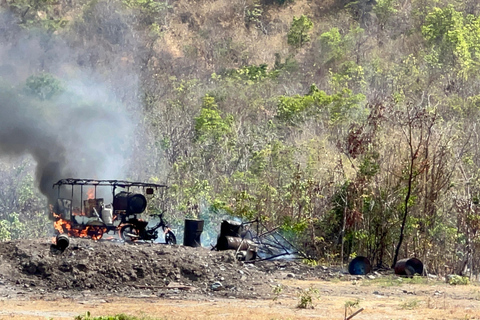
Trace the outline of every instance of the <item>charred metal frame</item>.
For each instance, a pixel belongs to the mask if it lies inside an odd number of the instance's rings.
[[[263,257],[259,258],[258,256],[252,260],[244,261],[247,263],[254,263],[259,261],[275,259],[284,256],[295,255],[298,259],[308,258],[305,253],[299,250],[279,232],[280,227],[275,227],[270,229],[257,218],[254,220],[240,223],[241,227],[245,233],[240,237],[231,237],[220,234],[220,237],[225,237],[227,242],[233,239],[234,244],[229,248],[222,249],[220,250],[236,249],[236,256],[241,249],[252,244],[256,246],[258,250],[262,250]],[[219,250],[219,244],[220,240],[218,240],[217,245],[211,248]]]
[[[67,179],[62,179],[53,184],[53,188],[57,187],[58,191],[57,197],[60,197],[60,187],[64,185],[68,185],[72,186],[71,191],[73,200],[74,194],[74,186],[80,186],[80,199],[81,213],[84,210],[83,205],[83,186],[94,186],[94,198],[96,198],[97,188],[99,186],[108,186],[112,187],[112,195],[114,198],[116,188],[126,189],[128,192],[131,187],[140,187],[144,189],[149,188],[154,188],[157,190],[160,188],[168,188],[167,185],[151,183],[138,182],[134,182],[123,180],[110,180],[88,179],[83,179],[65,178]],[[72,207],[70,209],[73,213],[73,202],[69,205]]]
[[[294,255],[301,259],[307,258],[303,252],[299,250],[279,232],[280,227],[275,227],[271,229],[267,228],[257,217],[257,219],[247,222],[242,223],[243,226],[247,226],[255,224],[256,230],[255,234],[249,230],[248,231],[252,237],[252,241],[257,244],[259,249],[263,249],[271,255],[255,260],[258,261],[269,260],[278,258],[283,256]],[[278,250],[275,254],[272,249]],[[248,261],[251,262],[256,262],[254,261]]]

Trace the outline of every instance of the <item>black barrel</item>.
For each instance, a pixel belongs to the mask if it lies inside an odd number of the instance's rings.
[[[113,204],[114,210],[125,210],[129,214],[136,214],[141,213],[145,210],[147,205],[147,201],[145,197],[141,194],[137,194],[129,192],[122,191],[114,196]]]
[[[219,251],[228,250],[237,250],[237,257],[236,255],[237,260],[248,261],[256,259],[257,253],[257,247],[255,243],[250,240],[238,237],[222,236],[217,239],[216,249]]]
[[[407,258],[409,259],[404,259],[397,261],[394,268],[395,272],[395,274],[402,276],[406,276],[411,277],[415,275],[415,274],[422,275],[423,275],[423,264],[419,259],[415,258]]]
[[[200,220],[186,219],[185,222],[184,238],[184,242],[183,244],[184,246],[195,247],[200,247],[201,245],[201,234],[203,231],[204,224],[204,220]]]
[[[371,272],[371,265],[369,259],[365,257],[362,256],[358,256],[355,258],[349,263],[348,270],[351,275],[363,275],[367,274]]]
[[[224,236],[218,238],[216,248],[217,246],[217,250],[221,251],[226,250],[246,250],[250,247],[255,247],[254,243],[250,240],[244,239],[237,237]]]
[[[69,239],[67,235],[65,234],[60,234],[56,236],[56,246],[59,250],[64,251],[69,245]]]
[[[226,236],[233,237],[240,237],[243,230],[243,225],[239,222],[227,220],[223,220],[221,224],[220,237]]]

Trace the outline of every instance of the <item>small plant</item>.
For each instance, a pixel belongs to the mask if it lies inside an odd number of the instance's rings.
[[[411,310],[415,309],[419,306],[419,302],[421,302],[417,299],[412,299],[402,304],[401,307],[402,309]]]
[[[345,302],[345,308],[351,308],[358,307],[360,302],[360,301],[358,298],[353,301],[349,301],[351,300]]]
[[[87,311],[84,315],[80,315],[75,317],[74,320],[161,320],[148,317],[141,317],[131,316],[123,314],[121,314],[110,316],[104,316],[92,317],[89,311]]]
[[[307,265],[312,267],[316,267],[318,264],[317,260],[313,259],[303,259],[302,262]]]
[[[281,293],[283,292],[284,286],[280,284],[279,284],[275,286],[272,291],[275,296],[274,296],[273,300],[276,301]]]
[[[314,307],[313,303],[314,299],[318,297],[318,293],[319,293],[317,289],[310,287],[310,288],[300,291],[299,296],[299,303],[297,304],[297,308],[304,309],[309,308],[313,309]]]
[[[346,301],[345,304],[345,314],[344,318],[347,319],[347,311],[351,312],[351,309],[359,306],[360,300],[358,298],[353,301]],[[360,309],[359,313],[361,311]]]
[[[263,10],[260,4],[256,3],[251,7],[245,7],[245,22],[247,26],[251,23],[257,26],[261,25],[261,19],[263,12]]]

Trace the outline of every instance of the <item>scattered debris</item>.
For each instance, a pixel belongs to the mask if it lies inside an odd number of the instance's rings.
[[[252,221],[243,223],[234,221],[224,220],[221,225],[221,229],[216,246],[212,248],[220,251],[227,250],[236,250],[235,256],[238,260],[251,262],[258,261],[267,260],[284,257],[295,258],[307,258],[291,243],[279,232],[279,228],[268,229],[262,222],[257,219]]]

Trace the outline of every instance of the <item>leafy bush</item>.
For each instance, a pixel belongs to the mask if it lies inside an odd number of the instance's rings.
[[[214,141],[218,141],[224,137],[224,135],[230,133],[232,129],[233,120],[233,116],[228,116],[224,118],[221,116],[216,103],[215,98],[208,95],[205,95],[201,111],[199,116],[195,118],[195,125],[196,141],[203,141],[211,137]]]
[[[452,285],[467,285],[470,283],[469,278],[465,276],[455,275],[449,275],[447,279],[448,279],[448,283]]]
[[[310,41],[309,33],[314,25],[312,21],[305,15],[298,17],[299,18],[294,17],[289,31],[287,35],[287,40],[288,44],[296,48],[303,46],[306,43]]]
[[[376,4],[374,5],[373,10],[379,20],[380,24],[383,26],[385,25],[387,21],[391,18],[391,16],[395,14],[398,10],[394,7],[396,0],[377,0]]]
[[[253,65],[245,66],[241,68],[235,69],[231,69],[226,71],[226,75],[231,78],[241,80],[246,80],[252,83],[268,78],[274,78],[278,76],[279,71],[277,70],[268,71],[268,64],[261,64],[257,66]]]
[[[27,78],[25,85],[25,92],[42,100],[48,100],[58,95],[64,91],[62,83],[56,78],[52,75],[48,73],[39,73],[41,74],[31,76]]]
[[[324,91],[320,90],[314,85],[312,85],[308,94],[303,96],[297,95],[289,97],[285,96],[279,97],[279,102],[277,106],[277,118],[282,121],[290,125],[297,125],[305,121],[310,118],[314,118],[322,114],[326,116],[325,120],[329,119],[332,124],[337,123],[346,119],[352,119],[353,112],[358,109],[361,103],[366,97],[362,94],[354,94],[348,89],[344,89],[332,95],[328,95]]]

